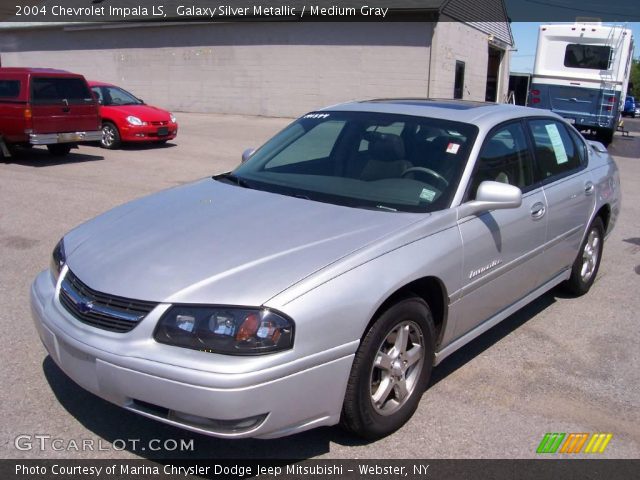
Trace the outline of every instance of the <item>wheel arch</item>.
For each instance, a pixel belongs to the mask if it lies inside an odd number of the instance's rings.
[[[611,208],[609,204],[603,204],[599,209],[594,216],[594,219],[598,217],[602,219],[604,226],[605,235],[609,232],[609,224],[611,217]]]
[[[397,289],[386,298],[377,309],[364,330],[362,337],[363,338],[380,315],[392,305],[405,298],[412,297],[418,297],[425,301],[428,305],[431,311],[436,331],[436,348],[440,343],[447,324],[448,304],[448,294],[445,286],[440,278],[433,276],[426,276],[412,281]]]

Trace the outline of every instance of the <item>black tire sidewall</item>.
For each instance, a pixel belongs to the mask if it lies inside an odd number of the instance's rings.
[[[587,293],[593,284],[598,273],[600,264],[602,259],[604,239],[604,225],[602,220],[598,215],[591,223],[587,230],[572,268],[571,276],[568,283],[569,289],[576,295],[582,295]],[[582,279],[581,274],[583,252],[591,231],[595,229],[598,231],[599,239],[598,252],[598,256],[593,274],[586,282]]]
[[[368,331],[359,347],[349,381],[345,406],[350,402],[349,408],[343,409],[343,414],[353,418],[346,419],[350,429],[364,438],[375,439],[389,434],[398,429],[408,421],[416,410],[422,394],[427,386],[433,366],[435,330],[431,313],[427,304],[422,299],[413,297],[401,300],[382,313]],[[424,340],[425,356],[419,379],[409,398],[399,411],[387,416],[381,415],[373,407],[370,396],[370,386],[371,370],[380,345],[394,327],[404,321],[413,321],[420,329]]]
[[[103,130],[106,125],[112,128],[114,132],[114,139],[113,143],[109,146],[105,145],[101,139],[100,144],[102,148],[109,149],[114,149],[118,148],[121,144],[121,139],[119,131],[116,125],[109,121],[105,121],[102,126]]]

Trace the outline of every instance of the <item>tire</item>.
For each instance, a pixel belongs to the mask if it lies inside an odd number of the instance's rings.
[[[366,334],[355,356],[348,382],[341,417],[341,425],[357,435],[370,440],[381,438],[394,432],[407,422],[413,414],[428,383],[433,366],[435,337],[435,330],[432,316],[428,306],[421,298],[411,297],[400,300],[385,311],[377,318]],[[401,337],[397,334],[401,331],[406,334]]]
[[[602,219],[598,216],[593,221],[589,227],[573,265],[570,278],[564,284],[565,290],[576,296],[580,296],[586,294],[593,284],[599,269],[600,263],[602,257],[604,237],[604,225]]]
[[[599,131],[598,132],[598,137],[603,144],[607,146],[613,142],[614,136],[614,130],[612,129],[603,129]]]
[[[120,134],[116,125],[111,122],[103,122],[102,127],[102,138],[100,143],[101,147],[108,149],[115,149],[121,147],[121,139]]]
[[[54,156],[66,156],[71,150],[71,145],[67,144],[50,144],[52,145],[47,145],[47,148],[50,154]]]

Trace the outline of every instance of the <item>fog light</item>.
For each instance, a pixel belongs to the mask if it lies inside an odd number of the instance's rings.
[[[240,433],[247,432],[256,428],[262,424],[266,418],[268,414],[264,414],[235,420],[220,420],[197,416],[175,411],[170,411],[168,415],[168,419],[179,423],[219,433]]]

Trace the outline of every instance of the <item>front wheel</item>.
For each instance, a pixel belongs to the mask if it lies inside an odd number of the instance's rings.
[[[121,140],[119,132],[117,128],[113,123],[109,122],[104,122],[102,126],[102,130],[101,147],[108,149],[114,149],[118,148],[121,144]]]
[[[420,298],[412,297],[397,302],[380,315],[365,336],[356,354],[348,382],[342,413],[341,423],[343,427],[366,439],[377,439],[394,432],[407,422],[415,411],[430,378],[434,356],[435,330],[431,313],[427,304]]]
[[[572,269],[570,278],[565,283],[566,290],[574,295],[579,296],[586,294],[593,284],[598,271],[602,255],[604,236],[604,225],[602,219],[598,216],[592,222],[582,243],[577,257],[574,262]]]

